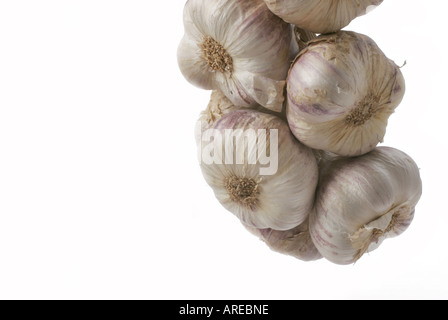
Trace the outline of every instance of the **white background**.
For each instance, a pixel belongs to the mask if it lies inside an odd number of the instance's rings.
[[[182,15],[184,0],[168,1],[106,0],[8,1],[0,1],[0,299],[441,299],[448,298],[447,209],[448,114],[446,78],[448,71],[446,52],[447,4],[440,0],[388,0],[368,15],[357,19],[347,29],[367,34],[399,65],[408,62],[402,70],[407,84],[405,99],[390,119],[384,144],[398,148],[411,155],[420,167],[424,189],[413,224],[402,236],[385,241],[379,249],[365,256],[356,265],[338,266],[325,260],[304,262],[273,252],[244,229],[234,216],[222,208],[203,179],[196,158],[193,128],[200,111],[206,107],[210,93],[192,86],[180,74],[176,59],[177,46],[183,34]]]

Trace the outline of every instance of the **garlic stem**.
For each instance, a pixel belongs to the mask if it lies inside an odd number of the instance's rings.
[[[313,32],[302,29],[296,26],[293,27],[294,36],[299,48],[299,52],[305,48],[306,47],[308,42],[312,40],[317,38],[317,35]]]
[[[312,240],[309,231],[309,222],[308,219],[298,226],[292,229],[284,231],[280,231],[271,229],[258,229],[245,226],[248,231],[263,241],[272,251],[291,256],[303,261],[313,261],[321,259],[322,256],[317,249]]]

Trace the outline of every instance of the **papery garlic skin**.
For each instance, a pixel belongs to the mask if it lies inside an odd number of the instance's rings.
[[[319,251],[325,258],[334,263],[343,265],[355,263],[364,253],[374,251],[387,238],[398,236],[408,228],[413,219],[416,206],[422,194],[422,183],[419,172],[419,168],[410,156],[399,150],[388,147],[379,147],[364,156],[334,160],[329,167],[319,183],[314,211],[310,214],[310,233],[314,243]]]
[[[306,30],[300,28],[296,26],[293,27],[293,32],[295,40],[296,44],[297,42],[298,49],[297,53],[292,60],[294,60],[299,52],[306,48],[309,42],[317,38],[317,35],[313,32]]]
[[[252,110],[261,112],[273,115],[281,118],[286,121],[286,118],[284,114],[267,109],[259,105],[248,107],[235,106],[221,91],[217,90],[213,90],[211,93],[209,102],[206,108],[201,112],[198,120],[196,124],[195,132],[195,136],[196,144],[200,146],[201,142],[202,134],[207,130],[213,128],[216,122],[220,120],[223,116],[229,113],[240,110]],[[198,147],[198,158],[201,162],[202,150]]]
[[[236,106],[253,106],[258,104],[276,111],[281,111],[284,99],[283,95],[286,77],[290,64],[291,26],[273,14],[266,6],[263,0],[188,0],[184,9],[184,23],[185,33],[179,45],[177,54],[179,69],[187,80],[198,87],[209,90],[221,90]]]
[[[298,226],[292,229],[284,231],[280,231],[271,229],[259,229],[245,226],[248,231],[262,240],[272,251],[295,257],[296,258],[303,261],[315,261],[323,258],[317,249],[312,240],[309,232],[308,219]]]
[[[306,47],[308,42],[316,38],[317,36],[316,34],[307,30],[302,29],[294,25],[291,29],[292,35],[290,51],[290,62],[294,61],[297,56],[301,50],[302,50]]]
[[[220,119],[225,115],[231,112],[239,110],[254,110],[274,115],[280,117],[285,116],[280,113],[265,108],[259,105],[257,105],[250,107],[243,107],[234,105],[221,91],[217,90],[213,90],[211,93],[209,103],[207,107],[200,114],[198,121],[201,125],[203,131],[211,127]]]
[[[244,145],[232,142],[234,139],[222,139],[224,146],[214,150],[214,154],[224,152],[230,149],[234,156],[244,154],[244,160],[240,164],[227,154],[219,154],[219,159],[223,159],[221,165],[215,161],[211,163],[201,162],[201,170],[206,181],[213,190],[216,197],[223,206],[241,220],[247,226],[264,229],[269,228],[277,230],[288,230],[294,228],[306,220],[313,205],[318,176],[316,160],[311,150],[297,141],[291,133],[286,122],[276,116],[252,110],[238,110],[226,114],[213,124],[211,129],[225,137],[227,131],[241,133],[236,136],[236,140],[241,139],[245,132],[267,132],[264,141],[258,134],[257,145],[251,144]],[[276,171],[271,174],[263,174],[261,169],[267,167],[261,159],[263,150],[272,157],[276,155],[277,166]],[[198,146],[199,150],[204,150],[204,144],[211,143],[203,135]],[[248,160],[252,158],[257,159],[254,164]]]
[[[304,29],[317,33],[327,33],[339,31],[350,23],[354,19],[369,12],[375,7],[381,4],[384,0],[264,0],[270,10],[287,22],[294,24]]]
[[[372,39],[362,34],[346,31],[341,31],[336,33],[320,36],[315,40],[311,41],[305,49],[301,51],[290,69],[287,81],[287,92],[286,113],[291,130],[300,141],[311,148],[328,151],[343,156],[358,156],[373,150],[383,139],[386,132],[388,119],[402,100],[405,92],[405,81],[400,69],[392,60],[388,59]]]

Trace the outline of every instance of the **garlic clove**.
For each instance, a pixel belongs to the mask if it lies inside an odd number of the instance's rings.
[[[316,33],[329,33],[338,31],[345,27],[354,19],[371,11],[377,6],[381,4],[383,0],[292,0],[264,0],[270,10],[287,22],[297,25],[301,28],[309,30]]]
[[[201,170],[206,181],[213,190],[216,197],[223,206],[237,217],[246,225],[262,229],[269,228],[277,230],[285,230],[292,229],[306,220],[313,205],[318,176],[316,160],[311,150],[297,141],[292,135],[286,122],[277,116],[249,109],[232,111],[211,122],[197,137],[198,147],[201,163]],[[200,123],[197,128],[205,128]]]
[[[412,222],[415,212],[415,208],[422,194],[422,184],[417,165],[408,155],[401,151],[390,147],[378,147],[371,152],[360,157],[346,158],[337,158],[331,160],[319,182],[315,206],[310,215],[310,233],[314,243],[321,254],[327,259],[337,264],[351,264],[360,259],[364,253],[372,251],[379,247],[385,239],[397,236],[404,232]]]
[[[273,14],[266,6],[262,0],[237,0],[233,1],[219,0],[189,0],[186,4],[184,10],[184,22],[185,34],[178,47],[178,64],[181,72],[188,81],[200,88],[218,90],[222,91],[235,105],[249,107],[259,104],[277,111],[281,110],[284,100],[283,94],[286,76],[290,65],[290,50],[292,35],[291,26]],[[269,92],[264,95],[258,92]]]
[[[291,130],[300,141],[311,148],[328,151],[343,156],[355,156],[367,153],[383,140],[386,130],[388,119],[402,100],[405,90],[405,82],[399,67],[391,60],[387,58],[373,40],[362,34],[346,31],[341,31],[333,34],[320,36],[316,39],[309,42],[307,47],[299,53],[290,70],[287,80],[287,92],[286,111]]]
[[[309,231],[308,223],[308,219],[298,226],[292,229],[284,231],[280,231],[271,229],[259,229],[245,226],[247,230],[265,243],[272,251],[292,256],[303,261],[313,261],[321,259],[323,255],[321,255],[312,241]]]

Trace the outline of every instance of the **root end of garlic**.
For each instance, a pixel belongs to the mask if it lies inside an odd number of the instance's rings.
[[[259,187],[259,183],[253,179],[245,177],[242,178],[234,176],[231,176],[225,179],[225,187],[232,201],[236,202],[241,205],[253,210],[255,209],[258,203]]]
[[[362,126],[379,112],[380,107],[379,106],[379,97],[373,94],[368,94],[365,98],[361,100],[353,110],[347,115],[345,119],[345,123],[349,126],[354,127]]]
[[[203,53],[203,56],[212,71],[218,71],[222,73],[230,72],[230,75],[233,71],[233,59],[228,53],[223,46],[211,37],[209,36],[204,36],[203,41],[200,45],[200,47]]]

